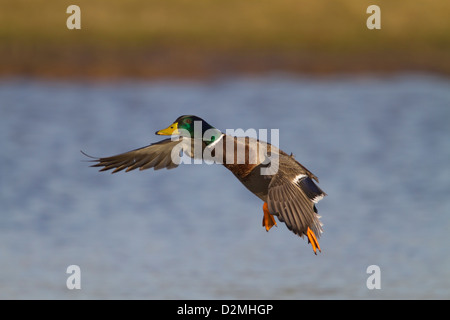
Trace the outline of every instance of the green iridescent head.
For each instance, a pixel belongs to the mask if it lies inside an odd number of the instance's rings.
[[[177,118],[168,128],[157,131],[156,134],[161,135],[179,135],[189,137],[195,139],[202,139],[207,145],[217,140],[223,133],[209,124],[201,118],[193,115],[184,115]]]

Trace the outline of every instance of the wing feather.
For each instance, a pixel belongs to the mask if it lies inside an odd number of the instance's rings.
[[[302,189],[285,176],[279,174],[273,178],[269,186],[268,197],[269,212],[278,216],[279,220],[285,223],[289,230],[300,236],[305,235],[309,226],[315,233],[318,238],[322,230],[319,217],[314,210],[314,203]]]
[[[113,169],[112,174],[126,169],[126,172],[139,168],[141,170],[152,168],[155,170],[164,169],[162,168],[172,169],[177,167],[178,163],[174,162],[172,158],[172,151],[175,147],[179,147],[180,142],[182,150],[185,150],[185,147],[190,147],[190,139],[180,138],[182,139],[176,140],[166,139],[148,146],[113,156],[96,158],[97,157],[92,157],[83,152],[82,153],[87,156],[94,159],[92,162],[97,162],[91,167],[102,167],[99,171],[105,171]]]

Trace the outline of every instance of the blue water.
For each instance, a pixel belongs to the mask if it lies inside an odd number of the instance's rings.
[[[43,299],[325,299],[450,299],[450,83],[449,79],[426,75],[403,74],[383,77],[340,76],[327,78],[313,78],[276,75],[254,78],[226,78],[209,81],[157,81],[79,82],[2,78],[0,84],[0,298]],[[290,153],[320,178],[320,187],[329,195],[317,205],[325,227],[320,242],[323,252],[315,257],[308,242],[291,233],[282,223],[266,233],[262,226],[262,202],[243,187],[230,172],[218,165],[183,165],[173,170],[147,171],[111,174],[90,168],[80,150],[96,156],[108,156],[143,146],[161,139],[153,133],[165,127],[182,114],[197,114],[219,129],[280,129],[280,148]],[[81,270],[81,290],[69,290],[66,286],[68,265],[78,265]],[[369,290],[366,285],[369,265],[380,266],[381,289]]]

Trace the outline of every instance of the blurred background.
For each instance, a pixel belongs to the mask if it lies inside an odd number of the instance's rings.
[[[324,0],[312,2],[305,0],[256,1],[222,0],[149,0],[80,0],[75,3],[81,8],[81,30],[69,30],[65,24],[70,15],[65,12],[74,1],[56,0],[2,0],[0,14],[0,55],[2,59],[0,74],[17,75],[99,77],[203,77],[218,74],[255,73],[280,71],[315,74],[402,71],[406,69],[414,71],[429,71],[448,74],[450,70],[448,59],[450,22],[448,18],[450,3],[444,0],[410,1],[393,0],[386,3],[346,0],[340,1]],[[377,3],[381,10],[381,30],[370,30],[365,26],[370,14],[366,13],[367,7]]]
[[[450,3],[446,0],[373,2],[365,1],[203,1],[81,0],[76,3],[81,9],[81,30],[68,30],[66,26],[68,1],[0,1],[0,299],[450,299],[450,125]],[[320,187],[329,195],[317,205],[325,227],[320,242],[322,253],[315,256],[306,240],[296,237],[281,223],[267,234],[261,225],[263,203],[248,191],[225,168],[215,165],[182,165],[178,169],[109,174],[90,167],[80,149],[94,156],[108,156],[141,147],[162,139],[153,133],[170,124],[181,114],[195,114],[219,129],[280,129],[280,146],[320,178]],[[381,30],[368,30],[366,8],[374,3],[381,7]],[[67,267],[74,264],[81,268],[81,290],[66,289]],[[369,265],[381,267],[381,290],[369,290],[366,285]]]

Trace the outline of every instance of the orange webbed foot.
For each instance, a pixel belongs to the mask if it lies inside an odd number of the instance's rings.
[[[313,231],[308,227],[307,232],[308,242],[311,243],[314,252],[317,256],[317,254],[316,250],[320,250],[318,251],[321,252],[321,249],[317,239]]]
[[[267,233],[275,224],[275,226],[277,225],[275,220],[272,214],[269,212],[267,203],[265,202],[263,206],[264,216],[263,215],[262,226],[266,228]]]

